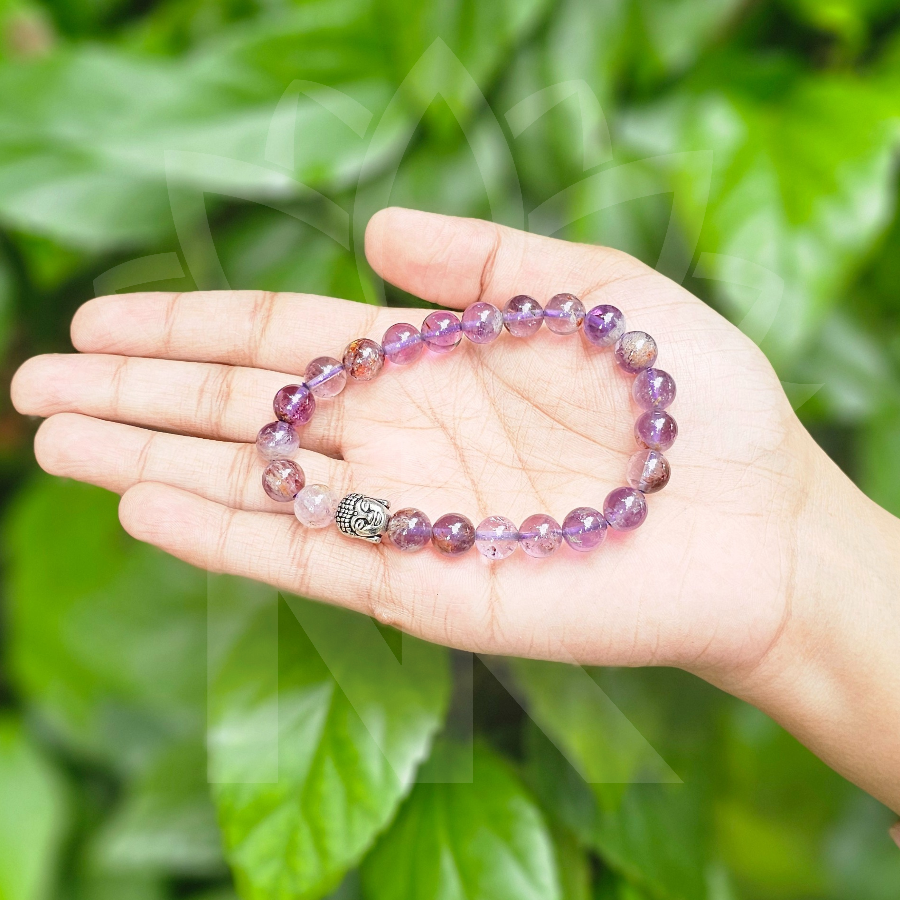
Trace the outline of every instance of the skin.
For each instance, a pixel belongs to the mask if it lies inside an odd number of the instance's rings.
[[[674,375],[680,392],[671,409],[681,434],[667,455],[674,471],[667,489],[649,498],[649,519],[633,534],[610,533],[602,548],[583,556],[566,549],[539,561],[518,553],[506,563],[489,565],[476,552],[457,560],[346,539],[334,529],[307,531],[262,491],[254,435],[272,416],[271,397],[318,355],[336,355],[355,336],[379,338],[391,323],[423,320],[426,311],[379,308],[318,296],[253,292],[118,295],[89,301],[71,323],[76,354],[37,357],[24,363],[11,390],[18,411],[46,418],[34,442],[38,461],[48,472],[89,482],[121,493],[120,518],[126,531],[197,566],[259,579],[283,589],[355,609],[428,640],[474,651],[600,665],[679,666],[762,708],[833,766],[893,809],[900,812],[900,571],[900,523],[861,494],[802,428],[765,356],[739,330],[674,282],[619,251],[538,237],[480,221],[388,208],[369,221],[366,254],[376,272],[411,294],[456,310],[482,299],[500,306],[520,292],[545,300],[561,290],[624,310],[629,327],[652,333],[660,345],[658,365]],[[518,521],[543,510],[560,519],[576,505],[601,506],[606,493],[623,483],[627,459],[635,450],[630,378],[616,368],[611,353],[542,329],[536,336],[477,347],[465,340],[452,354],[426,354],[411,373],[390,365],[369,385],[350,384],[337,400],[321,401],[296,456],[310,482],[391,498],[393,508],[420,507],[432,518],[456,510],[475,521],[497,512]]]

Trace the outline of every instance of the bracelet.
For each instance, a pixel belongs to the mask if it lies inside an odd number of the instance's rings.
[[[477,302],[466,309],[461,318],[443,309],[427,315],[421,330],[404,322],[389,326],[380,344],[368,338],[355,339],[347,346],[341,360],[319,356],[306,366],[304,383],[284,386],[274,397],[275,421],[262,427],[255,442],[260,456],[269,461],[262,476],[263,489],[272,500],[293,502],[296,518],[307,528],[322,528],[334,523],[343,534],[379,544],[385,534],[400,551],[417,551],[430,544],[443,554],[455,557],[476,546],[487,559],[506,559],[519,545],[530,557],[548,557],[564,542],[577,551],[591,551],[603,542],[608,528],[628,532],[642,525],[648,513],[645,495],[661,490],[670,480],[670,465],[662,452],[672,446],[678,434],[677,423],[666,410],[677,393],[673,378],[656,367],[657,343],[645,331],[625,331],[624,315],[615,306],[599,305],[586,312],[580,300],[568,292],[555,295],[544,308],[530,296],[520,295],[509,300],[502,312],[491,303]],[[476,527],[461,513],[447,513],[432,523],[423,511],[408,507],[391,514],[389,501],[351,492],[339,500],[327,485],[306,484],[303,469],[289,457],[299,448],[298,428],[311,420],[317,401],[338,396],[350,379],[365,383],[377,377],[386,360],[401,367],[415,362],[426,348],[437,353],[451,352],[465,336],[476,345],[495,341],[504,329],[517,338],[535,334],[545,321],[549,331],[566,336],[581,330],[589,344],[599,348],[614,347],[615,361],[624,372],[635,376],[631,396],[642,411],[633,428],[639,449],[629,460],[626,477],[629,486],[616,488],[605,498],[601,512],[591,507],[578,507],[567,514],[561,525],[546,513],[529,516],[518,528],[508,518],[492,514]]]

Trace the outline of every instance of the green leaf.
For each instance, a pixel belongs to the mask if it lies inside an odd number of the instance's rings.
[[[366,860],[362,870],[365,895],[370,900],[416,900],[423,897],[440,897],[446,900],[538,900],[552,900],[562,897],[550,834],[536,805],[507,764],[491,751],[477,744],[474,751],[474,777],[472,783],[421,783],[416,786],[393,825]],[[466,768],[470,748],[441,744],[429,765],[435,767],[439,777],[457,767]]]
[[[893,405],[886,405],[876,412],[864,429],[862,437],[860,486],[870,498],[895,515],[900,517],[900,481],[897,477],[895,462],[900,444],[900,407]]]
[[[217,782],[214,792],[231,865],[243,897],[270,900],[319,896],[336,886],[347,870],[356,864],[391,819],[413,781],[418,764],[427,754],[448,702],[449,678],[446,650],[404,636],[401,665],[372,620],[346,611],[291,598],[291,609],[280,603],[276,632],[273,627],[273,603],[249,607],[234,603],[220,625],[224,643],[211,645],[213,680],[211,686],[211,769]],[[272,727],[272,711],[277,709],[277,733]],[[277,670],[265,665],[277,657]]]
[[[0,719],[0,899],[5,900],[41,900],[46,897],[55,879],[60,846],[67,819],[65,795],[62,780],[51,764],[27,736],[20,722],[5,714]]]

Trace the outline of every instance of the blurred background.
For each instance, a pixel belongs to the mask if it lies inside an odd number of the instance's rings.
[[[69,350],[68,323],[77,306],[97,293],[134,289],[255,288],[335,294],[367,302],[411,302],[376,281],[360,254],[367,216],[388,203],[473,216],[627,250],[679,281],[723,312],[763,346],[809,430],[870,497],[900,515],[900,226],[896,164],[900,139],[900,3],[890,0],[462,0],[302,3],[289,0],[0,0],[0,351],[6,379],[32,353]],[[0,899],[138,900],[260,898],[668,900],[895,900],[900,894],[900,853],[887,836],[890,813],[835,775],[765,716],[674,670],[590,671],[599,695],[576,669],[514,660],[498,666],[399,637],[356,616],[201,573],[130,540],[117,525],[115,496],[38,474],[30,445],[37,424],[15,415],[5,392],[0,402],[0,496],[3,533],[0,681]],[[269,728],[278,703],[280,780],[256,785],[226,745]],[[642,779],[648,752],[601,698],[611,697],[685,784],[586,784]],[[464,772],[474,749],[475,784],[435,784],[428,767]],[[387,767],[360,715],[374,717],[401,764]]]

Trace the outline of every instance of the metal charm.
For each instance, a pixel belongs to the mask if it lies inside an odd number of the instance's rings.
[[[335,521],[339,529],[346,535],[363,539],[373,543],[380,543],[383,535],[387,529],[390,518],[389,509],[390,503],[386,500],[372,498],[358,493],[349,493],[339,502],[335,515]]]

